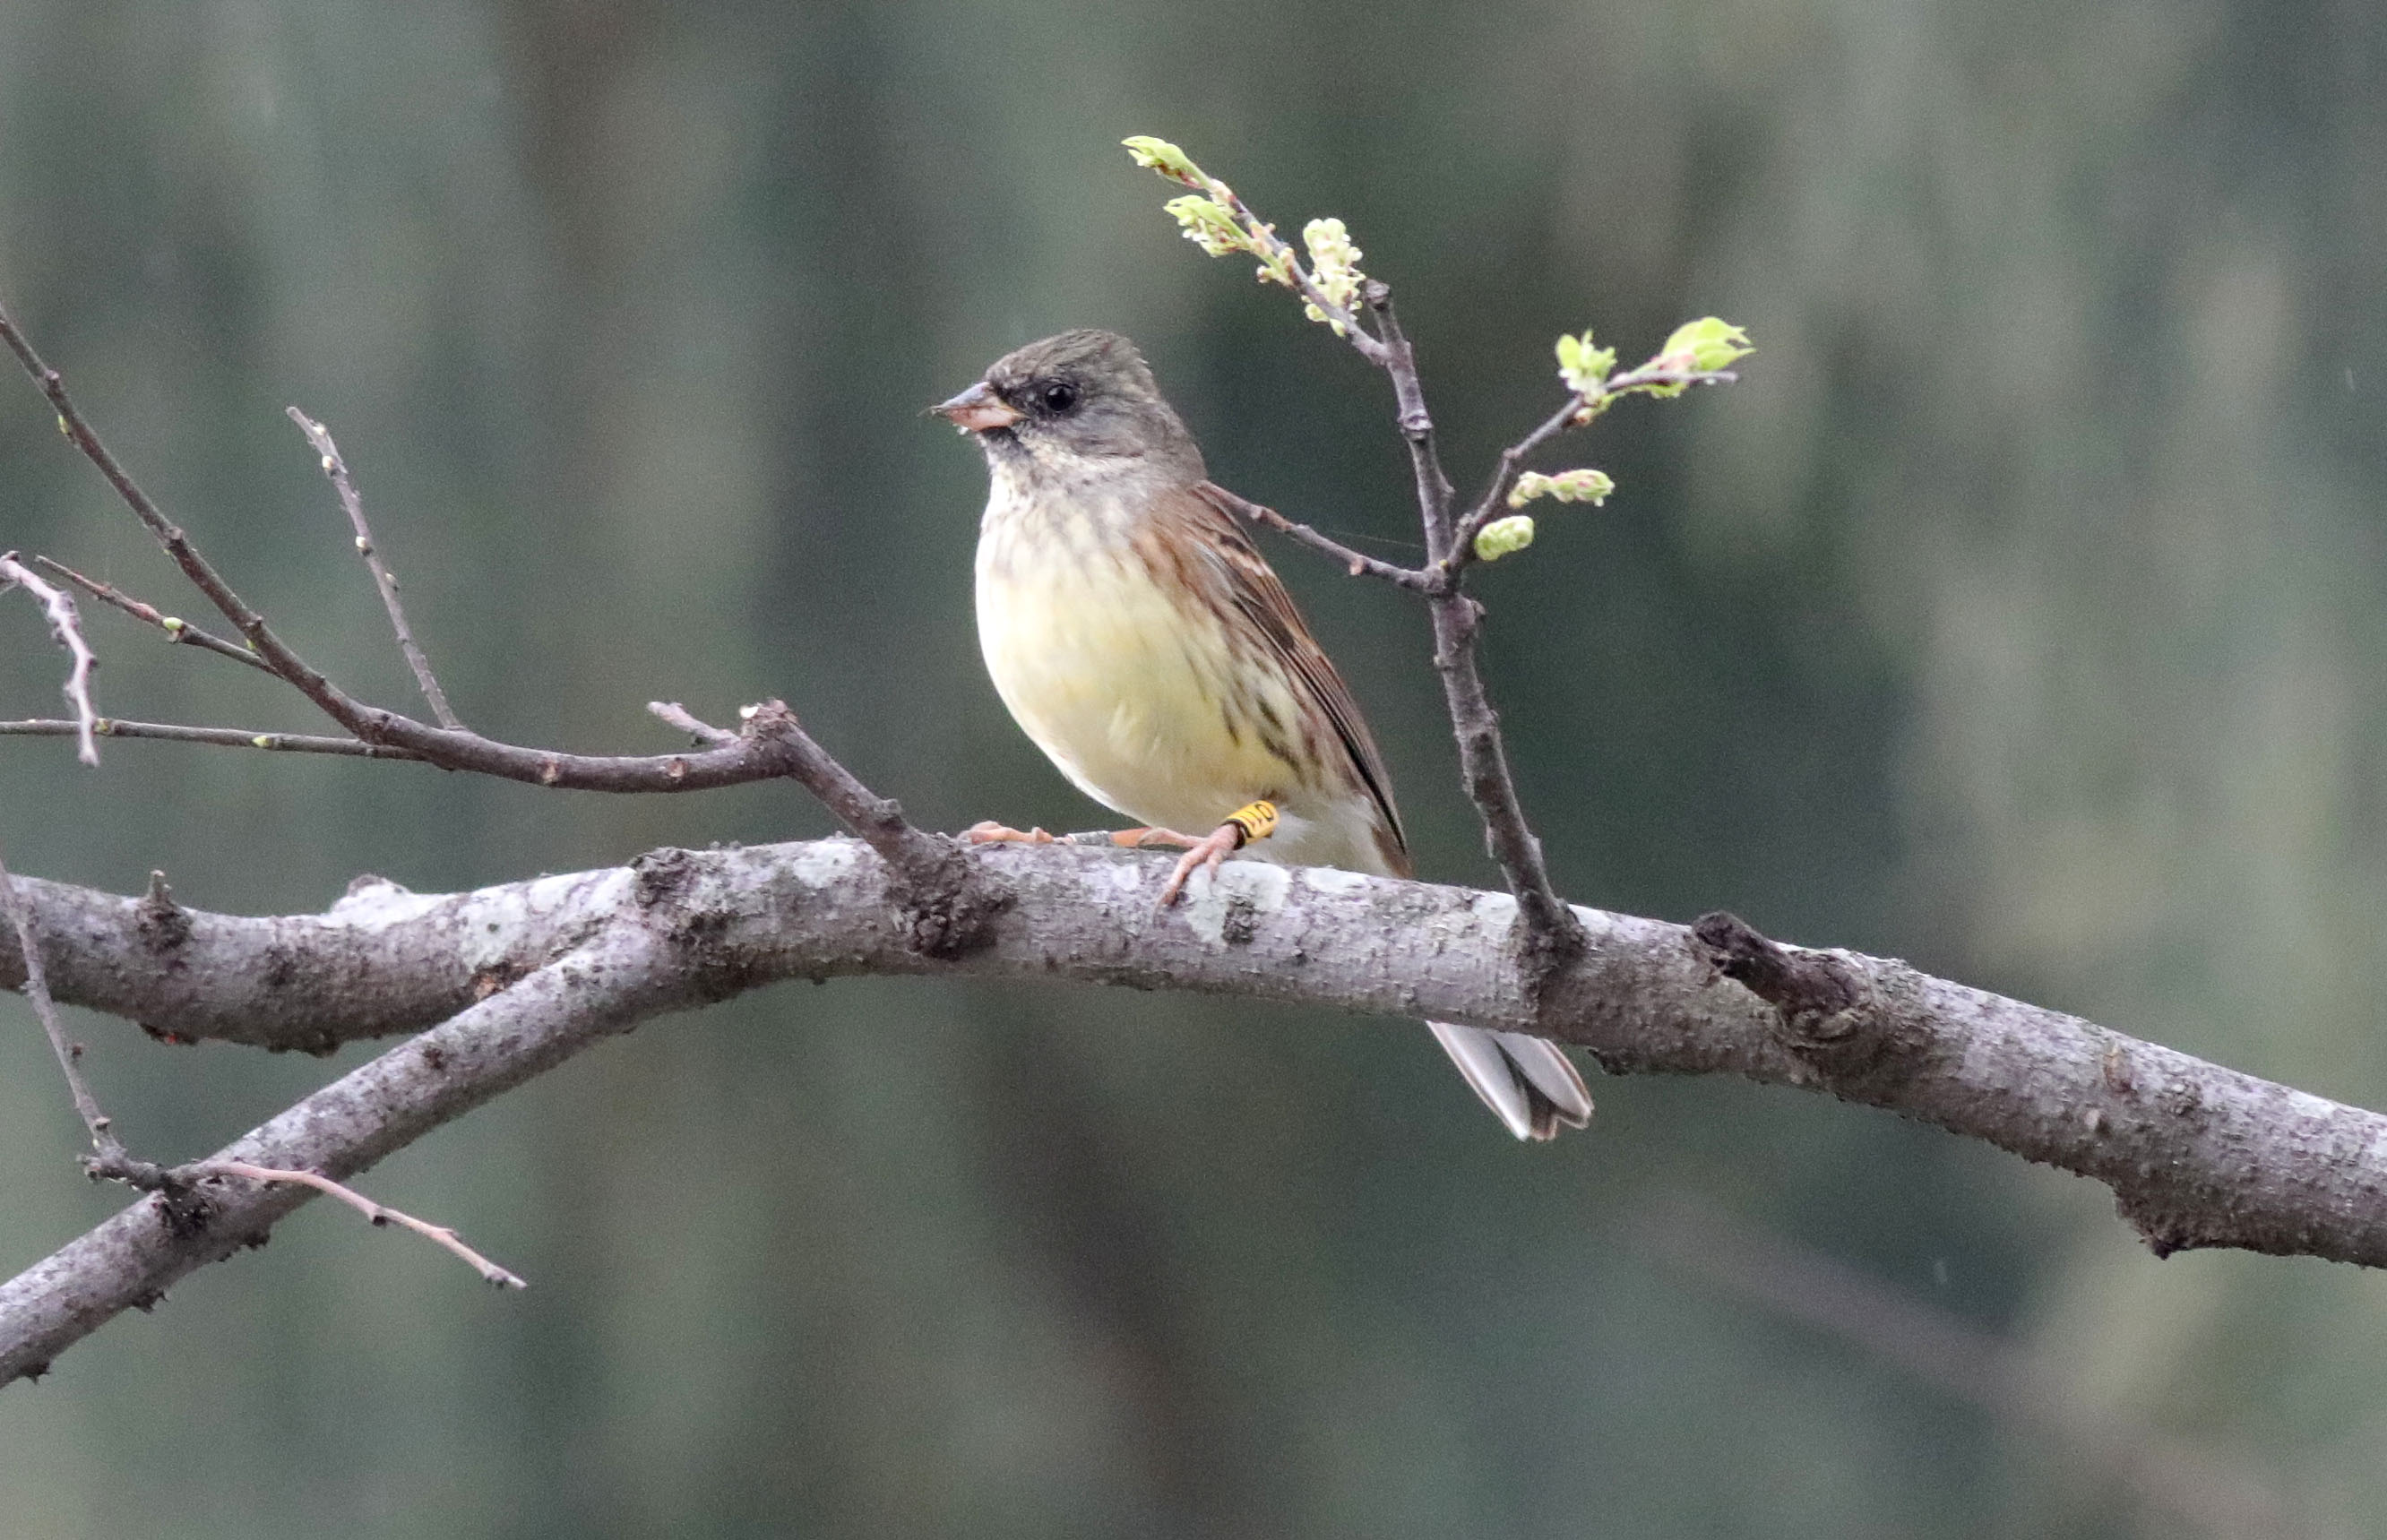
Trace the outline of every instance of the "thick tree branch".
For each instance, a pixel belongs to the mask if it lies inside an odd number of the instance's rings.
[[[211,1159],[278,1170],[306,1170],[339,1181],[603,1037],[688,1000],[683,991],[661,984],[674,973],[650,954],[662,940],[641,927],[597,936],[434,1029],[360,1067],[224,1148]],[[0,1383],[45,1372],[55,1355],[127,1307],[150,1308],[172,1282],[208,1263],[264,1243],[272,1226],[314,1195],[308,1186],[279,1182],[194,1185],[179,1198],[161,1193],[145,1197],[0,1288]]]
[[[312,1048],[440,1023],[262,1127],[216,1157],[345,1179],[423,1132],[633,1022],[784,979],[890,974],[987,977],[1183,990],[1535,1032],[1585,1047],[1611,1072],[1731,1073],[1885,1108],[2103,1182],[2156,1253],[2219,1245],[2387,1267],[2387,1119],[1879,958],[1785,948],[1715,922],[1713,946],[1679,925],[1576,908],[1587,945],[1536,980],[1507,944],[1514,901],[1479,891],[1234,860],[1173,911],[1155,909],[1166,856],[1064,845],[982,847],[959,858],[993,899],[975,950],[942,959],[919,948],[911,882],[859,841],[833,840],[736,850],[653,852],[628,865],[434,898],[367,878],[328,914],[247,919],[19,877],[57,999],[132,1018],[159,1035]],[[304,1195],[269,1187],[221,1194],[204,1225],[179,1233],[157,1199],[143,1201],[0,1291],[0,1379],[29,1370],[122,1307],[258,1238]],[[1777,1005],[1730,977],[1766,950],[1781,954]],[[23,978],[18,943],[0,935],[0,985]]]

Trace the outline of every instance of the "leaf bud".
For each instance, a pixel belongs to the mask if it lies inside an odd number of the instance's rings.
[[[1523,549],[1532,544],[1534,535],[1534,521],[1529,515],[1509,515],[1492,521],[1477,533],[1473,544],[1475,554],[1480,560],[1489,562]]]

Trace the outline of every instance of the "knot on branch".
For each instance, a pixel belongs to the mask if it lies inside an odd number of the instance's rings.
[[[2277,1249],[2287,1255],[2286,1248],[2271,1248],[2247,1243],[2244,1239],[2212,1233],[2217,1227],[2153,1194],[2116,1189],[2115,1214],[2132,1229],[2158,1261],[2182,1251],[2224,1244],[2248,1245],[2249,1250]]]
[[[119,1149],[83,1158],[82,1165],[90,1180],[113,1181],[156,1196],[159,1218],[170,1235],[178,1240],[189,1240],[203,1231],[213,1216],[214,1207],[201,1193],[195,1174],[133,1156]]]
[[[1548,986],[1589,948],[1588,935],[1570,906],[1551,895],[1529,890],[1520,897],[1514,940],[1528,1003],[1540,1005]]]
[[[1691,928],[1694,947],[1714,972],[1738,983],[1774,1008],[1779,1038],[1790,1050],[1837,1081],[1866,1075],[1887,1061],[1901,1057],[1905,1047],[1881,1002],[1869,971],[1846,954],[1787,947],[1771,940],[1734,915],[1718,910],[1700,916]]]
[[[992,921],[1012,900],[955,840],[911,827],[895,800],[877,797],[807,735],[785,702],[774,699],[742,710],[741,735],[778,761],[787,775],[802,783],[890,866],[895,899],[904,916],[908,947],[922,955],[943,960],[960,956],[988,943]]]
[[[1014,894],[994,883],[979,863],[971,859],[964,848],[944,836],[926,836],[945,847],[935,864],[934,874],[925,881],[906,886],[903,902],[907,924],[906,945],[912,950],[928,957],[951,960],[991,943],[993,920],[1014,903]]]
[[[191,936],[192,923],[186,911],[174,902],[163,871],[152,870],[146,892],[135,906],[136,931],[145,947],[156,953],[169,953],[183,946]]]

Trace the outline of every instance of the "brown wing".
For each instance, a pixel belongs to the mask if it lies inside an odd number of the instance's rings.
[[[1308,629],[1287,590],[1232,514],[1233,497],[1206,481],[1194,484],[1184,506],[1196,522],[1196,533],[1225,583],[1230,602],[1245,618],[1332,726],[1346,754],[1350,769],[1370,792],[1391,839],[1387,857],[1401,877],[1411,874],[1404,830],[1391,794],[1389,776],[1349,688]]]

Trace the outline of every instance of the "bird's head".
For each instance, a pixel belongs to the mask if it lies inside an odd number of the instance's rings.
[[[979,438],[991,463],[1001,465],[1017,456],[1053,467],[1096,474],[1138,466],[1200,480],[1203,473],[1199,453],[1180,419],[1161,395],[1143,357],[1126,337],[1105,331],[1084,329],[1066,332],[1017,349],[996,361],[979,383],[930,410]]]

